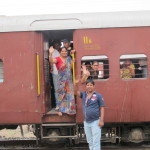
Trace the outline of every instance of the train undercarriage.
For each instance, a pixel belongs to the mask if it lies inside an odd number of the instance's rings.
[[[105,143],[116,143],[116,144],[129,142],[132,143],[139,143],[147,141],[150,141],[150,123],[133,123],[119,124],[115,124],[111,123],[113,124],[106,124],[104,128],[102,130],[102,134],[101,141]],[[54,123],[52,124],[46,124],[36,125],[35,128],[35,134],[38,138],[40,140],[45,140],[50,142],[59,141],[63,139],[69,139],[69,142],[72,143],[78,144],[84,142],[86,142],[86,138],[84,130],[83,124],[69,123]]]
[[[0,142],[4,142],[4,145],[9,145],[6,143],[12,144],[12,142],[14,146],[14,142],[15,140],[18,144],[20,140],[22,144],[29,143],[28,145],[34,145],[32,146],[40,145],[38,146],[45,145],[51,145],[61,144],[65,143],[65,146],[70,147],[78,146],[87,144],[86,140],[86,136],[84,130],[83,124],[69,123],[47,123],[43,124],[29,124],[25,126],[29,127],[32,130],[34,137],[26,137],[24,129],[20,127],[24,125],[18,125],[17,129],[18,128],[20,128],[20,131],[22,136],[14,138],[7,138],[3,136],[0,137]],[[110,145],[115,145],[117,146],[127,144],[134,144],[134,146],[142,144],[145,142],[149,142],[150,140],[150,123],[128,123],[124,124],[114,123],[106,123],[104,128],[102,130],[102,135],[101,142],[103,146]],[[11,130],[15,130],[16,124],[15,126],[11,125]],[[9,127],[8,131],[9,129],[10,131],[10,125]]]

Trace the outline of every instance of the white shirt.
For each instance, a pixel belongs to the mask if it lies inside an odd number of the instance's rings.
[[[60,56],[60,52],[59,54],[58,50],[54,49],[54,51],[52,55],[52,58],[59,57]],[[56,64],[53,64],[53,74],[57,75],[58,73],[58,71],[56,67]]]

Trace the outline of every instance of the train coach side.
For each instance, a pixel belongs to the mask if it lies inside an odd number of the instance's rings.
[[[94,79],[96,86],[96,91],[100,93],[104,96],[105,104],[105,127],[107,127],[104,133],[106,135],[110,132],[115,133],[119,137],[127,141],[136,142],[140,142],[145,140],[149,140],[150,133],[148,131],[150,128],[150,111],[149,106],[150,94],[149,96],[150,87],[149,68],[150,64],[149,60],[150,54],[150,27],[131,27],[127,28],[91,29],[80,30],[76,30],[74,34],[74,41],[75,49],[77,49],[76,58],[76,67],[76,74],[81,77],[82,71],[80,67],[83,63],[97,61],[101,67],[99,70],[99,74],[98,79]],[[126,59],[130,59],[133,63],[135,67],[135,77],[125,79],[121,78],[121,70],[120,66]],[[81,117],[82,109],[82,104],[81,99],[77,99],[77,108],[78,112],[76,118],[77,123],[83,123],[83,117]],[[143,77],[142,74],[139,70],[142,61],[146,63],[142,66],[146,66],[146,72]],[[80,85],[80,90],[85,89],[85,85]]]
[[[0,33],[0,59],[2,63],[2,67],[1,70],[3,74],[2,79],[0,83],[0,123],[1,125],[20,124],[37,123],[41,123],[41,119],[43,110],[42,106],[43,100],[42,101],[43,93],[43,86],[41,86],[41,93],[39,96],[37,90],[37,65],[36,61],[37,57],[37,52],[42,55],[43,55],[40,50],[42,49],[41,44],[41,38],[40,34],[33,32],[9,32],[7,33]],[[40,65],[43,63],[40,61]],[[42,60],[42,56],[40,59]]]

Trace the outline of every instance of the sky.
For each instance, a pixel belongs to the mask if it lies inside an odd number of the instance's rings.
[[[150,0],[0,0],[0,15],[14,16],[23,15],[30,15],[49,14],[56,14],[73,13],[77,13],[96,12],[103,12],[122,11],[129,11],[146,10],[150,10]]]

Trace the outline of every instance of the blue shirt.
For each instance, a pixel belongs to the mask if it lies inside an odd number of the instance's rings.
[[[88,100],[87,97],[87,92],[80,92],[80,98],[82,98],[82,106],[84,118],[85,121],[90,123],[91,122],[92,122],[99,119],[100,117],[100,107],[104,107],[104,101],[102,95],[98,93],[95,90],[93,94]]]

